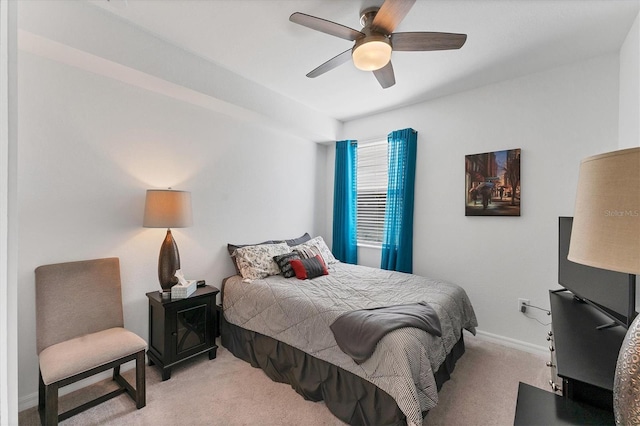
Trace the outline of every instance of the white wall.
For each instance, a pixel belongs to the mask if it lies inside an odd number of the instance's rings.
[[[466,289],[476,309],[480,331],[539,346],[545,345],[544,334],[549,329],[517,312],[517,298],[526,298],[538,306],[548,307],[548,289],[557,287],[557,217],[572,214],[580,158],[615,149],[618,141],[618,55],[609,55],[485,87],[394,111],[345,123],[343,138],[365,140],[387,134],[391,130],[412,127],[418,131],[418,149],[414,219],[414,273],[458,283]],[[522,217],[464,217],[464,155],[512,148],[522,148]],[[332,176],[331,149],[327,176]],[[548,316],[533,314],[543,321],[549,322]]]
[[[0,1],[0,421],[0,425],[18,424],[18,396],[16,391],[18,380],[17,370],[18,362],[17,342],[18,338],[17,311],[17,240],[17,143],[17,39],[16,35],[17,19],[17,2]]]
[[[325,185],[317,177],[316,164],[325,164],[326,148],[292,135],[261,127],[113,80],[24,52],[19,53],[19,198],[20,230],[19,267],[19,390],[22,402],[32,402],[37,391],[38,373],[35,343],[34,268],[42,264],[118,255],[121,262],[125,326],[147,338],[147,292],[158,290],[157,255],[166,230],[141,228],[145,189],[168,187],[193,191],[194,227],[172,230],[180,251],[182,268],[188,278],[203,278],[215,286],[234,271],[226,251],[226,242],[256,242],[264,239],[297,237],[305,232],[318,233],[316,211],[316,187]]]
[[[37,386],[33,269],[40,264],[105,256],[121,257],[126,326],[147,337],[147,292],[157,290],[157,254],[165,231],[140,227],[145,190],[166,186],[193,191],[194,223],[192,228],[174,230],[186,275],[216,284],[233,270],[225,249],[226,242],[248,242],[277,237],[295,237],[306,231],[324,235],[330,244],[333,173],[333,146],[316,145],[307,141],[329,139],[341,125],[326,117],[319,117],[258,86],[247,98],[233,88],[244,81],[118,22],[102,22],[114,18],[97,13],[81,1],[51,4],[47,2],[20,2],[33,53],[41,48],[38,36],[51,41],[45,48],[61,42],[72,53],[70,63],[79,59],[79,68],[21,51],[19,58],[19,181],[20,245],[18,270],[19,300],[19,394],[22,408],[33,404]],[[572,214],[579,158],[616,148],[619,107],[631,112],[635,103],[619,100],[618,78],[634,83],[623,60],[613,55],[455,95],[396,111],[347,123],[345,137],[367,139],[386,135],[390,130],[411,126],[419,131],[414,272],[450,280],[467,287],[484,331],[540,345],[545,328],[515,312],[516,298],[525,297],[540,305],[547,305],[547,291],[556,281],[556,216]],[[523,216],[519,218],[464,218],[463,190],[465,154],[519,147],[523,149]],[[155,77],[205,95],[189,99],[174,87],[164,93],[145,90],[131,81],[138,77],[147,85]],[[112,78],[103,66],[125,66],[138,72],[127,84]],[[77,35],[98,28],[105,30],[96,47]],[[187,81],[191,74],[172,65],[185,62],[202,71],[197,80]],[[166,62],[139,57],[133,49],[148,46],[148,54],[167,55]],[[633,64],[633,34],[623,48]],[[360,256],[377,267],[376,252]],[[271,100],[286,108],[259,109]],[[85,51],[107,61],[82,60]],[[224,92],[224,99],[211,99],[215,91]],[[37,10],[39,17],[29,16],[28,9]],[[219,77],[205,80],[206,73]],[[504,270],[497,276],[496,264]]]
[[[306,232],[320,236],[326,233],[324,212],[315,207],[327,197],[324,178],[327,148],[310,141],[333,139],[341,123],[152,36],[82,1],[34,1],[18,3],[19,49],[19,147],[17,167],[20,240],[17,267],[18,309],[19,396],[21,409],[36,404],[38,374],[35,340],[34,268],[42,264],[110,256],[120,256],[125,326],[147,338],[147,292],[158,290],[157,257],[166,230],[141,228],[145,189],[170,187],[192,191],[194,227],[172,230],[180,250],[182,268],[188,278],[203,278],[215,286],[234,271],[226,251],[227,242],[248,243],[274,238],[294,238]]]
[[[619,108],[620,113],[619,122],[619,149],[640,146],[640,14],[638,14],[620,50],[620,85]]]

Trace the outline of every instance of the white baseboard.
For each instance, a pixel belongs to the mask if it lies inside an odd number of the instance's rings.
[[[62,396],[87,386],[112,377],[112,370],[108,370],[69,385],[59,390],[59,396]],[[18,410],[21,411],[38,406],[38,391],[34,392],[34,393],[20,397],[18,401]],[[121,365],[121,373],[135,368],[135,360]]]
[[[476,337],[481,340],[520,350],[526,352],[534,354],[548,356],[549,354],[549,349],[543,346],[535,345],[530,343],[507,337],[498,335],[480,330],[477,330]]]

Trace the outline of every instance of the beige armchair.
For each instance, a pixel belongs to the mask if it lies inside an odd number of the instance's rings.
[[[39,408],[42,424],[53,425],[124,392],[128,393],[135,402],[138,409],[146,405],[145,386],[145,351],[148,345],[142,338],[123,328],[123,315],[119,261],[118,257],[39,266],[35,271],[36,281],[36,303],[37,347],[40,371],[39,386]],[[109,369],[113,369],[113,379],[120,388],[58,415],[58,392],[59,388]],[[135,390],[120,374],[121,363],[136,360],[136,383]]]

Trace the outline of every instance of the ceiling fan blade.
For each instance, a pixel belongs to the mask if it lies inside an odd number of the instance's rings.
[[[313,16],[298,12],[294,12],[289,18],[290,21],[309,28],[331,35],[348,40],[353,41],[365,36],[364,33],[337,23]]]
[[[389,61],[383,68],[373,71],[376,78],[384,90],[385,89],[392,86],[395,84],[395,77],[391,61]]]
[[[466,34],[447,33],[437,32],[405,32],[403,33],[393,33],[391,36],[391,42],[393,51],[426,51],[441,50],[458,49],[463,46],[467,38]]]
[[[372,28],[386,34],[391,34],[406,15],[414,4],[416,0],[386,0],[382,5],[376,15],[372,23]]]
[[[346,62],[351,59],[351,50],[353,49],[348,49],[322,64],[307,74],[306,76],[310,78],[314,78],[329,71]]]

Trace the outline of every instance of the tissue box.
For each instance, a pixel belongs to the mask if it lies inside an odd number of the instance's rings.
[[[177,284],[171,287],[171,299],[181,299],[189,297],[193,293],[194,293],[197,287],[197,280],[188,280],[186,285],[181,284]]]

